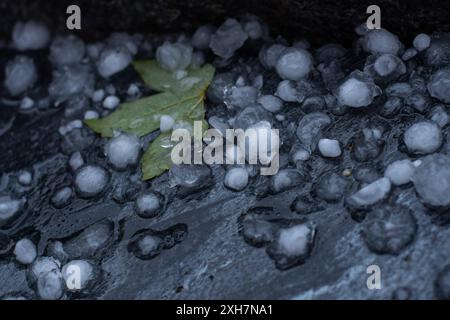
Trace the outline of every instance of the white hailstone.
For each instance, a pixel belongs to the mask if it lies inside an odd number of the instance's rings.
[[[409,49],[405,50],[404,54],[402,55],[402,59],[405,61],[407,61],[415,57],[418,53],[418,51],[414,48],[407,48]]]
[[[402,45],[397,36],[384,29],[373,29],[364,34],[362,45],[365,51],[374,54],[382,54],[387,53],[396,55],[401,49]]]
[[[383,77],[389,75],[393,73],[397,70],[400,72],[404,73],[406,72],[406,68],[400,59],[396,56],[389,54],[383,54],[376,59],[374,65],[374,69],[377,74]]]
[[[347,80],[338,87],[337,92],[337,97],[340,104],[343,105],[355,108],[369,106],[372,102],[374,97],[380,94],[381,92],[380,88],[374,85],[373,81],[361,72],[356,71],[351,73]]]
[[[173,127],[175,123],[175,121],[171,116],[167,115],[162,115],[160,118],[160,131],[162,132],[166,132],[170,131]]]
[[[294,163],[298,161],[305,161],[309,160],[310,156],[310,153],[306,150],[303,148],[299,148],[299,149],[295,151],[292,155],[292,160]]]
[[[244,23],[243,28],[246,33],[247,33],[249,38],[252,39],[260,39],[263,35],[264,32],[263,27],[259,21],[255,19],[256,20],[251,20]]]
[[[279,252],[287,256],[300,256],[305,254],[308,252],[311,240],[314,236],[312,233],[316,232],[307,224],[300,224],[285,229],[281,229],[279,236],[277,240],[277,245]]]
[[[127,90],[127,95],[132,97],[137,96],[140,94],[140,90],[138,86],[136,84],[132,83],[133,84],[130,84]]]
[[[290,80],[283,80],[278,84],[277,89],[276,95],[281,99],[286,102],[296,102],[297,100],[297,94],[298,94],[297,90],[295,86],[295,82]]]
[[[107,78],[123,70],[130,64],[132,60],[132,56],[127,48],[123,46],[118,46],[114,47],[107,47],[103,49],[97,62],[97,68],[99,73],[103,78]]]
[[[167,41],[157,48],[156,53],[156,59],[161,66],[165,69],[170,71],[183,70],[187,68],[191,64],[193,48],[183,43],[171,43]]]
[[[149,235],[145,235],[138,243],[139,249],[143,256],[144,255],[148,255],[154,251],[157,250],[161,242],[161,239],[157,237]]]
[[[63,278],[61,272],[58,270],[52,270],[38,277],[37,288],[39,297],[44,300],[57,300],[61,298],[63,294]]]
[[[403,160],[399,160],[394,162],[387,166],[384,175],[385,177],[389,178],[393,185],[402,185],[410,182],[415,170],[415,165],[408,159]]]
[[[231,168],[233,169],[228,170],[224,178],[224,184],[226,187],[236,191],[240,191],[244,189],[246,187],[248,183],[249,177],[248,171],[244,168]]]
[[[75,129],[79,129],[83,127],[83,124],[81,120],[74,120],[63,126],[61,126],[58,130],[61,135],[65,135]]]
[[[5,77],[4,84],[6,88],[7,88],[11,95],[16,96],[21,94],[32,87],[35,83],[37,79],[37,70],[35,64],[31,58],[24,56],[16,56],[15,58],[7,63],[5,69]]]
[[[102,89],[101,89],[94,91],[94,92],[92,96],[92,100],[95,102],[99,102],[103,100],[105,96],[105,91]]]
[[[33,284],[37,281],[39,277],[51,271],[56,270],[54,271],[59,271],[61,265],[59,261],[52,257],[47,256],[43,256],[36,259],[30,267],[29,270],[29,278],[31,283]]]
[[[103,107],[106,109],[112,110],[116,108],[120,103],[120,101],[118,97],[116,96],[109,96],[105,98],[103,102]]]
[[[94,277],[94,269],[92,265],[88,262],[84,260],[72,260],[63,266],[61,272],[65,282],[66,286],[69,291],[77,291],[85,289],[89,283]],[[80,277],[78,279],[74,277],[75,275]]]
[[[421,121],[410,126],[406,131],[404,135],[404,142],[409,152],[416,154],[427,154],[435,152],[441,145],[443,139],[441,129],[437,124],[431,121]]]
[[[153,217],[157,215],[159,210],[161,206],[160,199],[155,193],[149,192],[151,193],[146,193],[139,196],[136,200],[135,204],[137,212],[140,216],[147,217]]]
[[[268,111],[273,113],[277,112],[282,109],[283,104],[281,100],[279,98],[272,95],[263,95],[258,98],[257,101],[260,104]]]
[[[419,52],[424,50],[428,48],[430,46],[431,40],[430,36],[426,35],[428,34],[421,33],[414,38],[413,43],[414,48],[418,50]]]
[[[212,35],[214,31],[214,27],[210,25],[203,25],[198,28],[194,33],[191,40],[191,44],[195,49],[202,50],[208,49],[210,41],[211,35]]]
[[[436,98],[440,100],[445,103],[450,103],[450,68],[445,68],[437,71],[431,76],[429,82],[427,86],[428,91],[432,97]]]
[[[62,65],[78,63],[83,59],[85,52],[85,46],[84,41],[72,34],[65,37],[56,37],[52,42],[50,46],[50,54],[49,58],[52,63],[57,66],[62,66]]]
[[[32,108],[35,104],[34,100],[28,97],[24,97],[21,102],[20,105],[20,109],[23,110],[28,110]]]
[[[283,114],[277,114],[276,116],[275,114],[275,119],[280,122],[284,121],[286,118]]]
[[[70,203],[72,196],[73,193],[71,188],[69,187],[63,187],[55,192],[51,199],[51,203],[54,207],[58,209],[62,208],[66,206]]]
[[[25,201],[26,200],[20,199],[13,199],[9,196],[0,196],[0,226],[1,226],[7,223],[17,215],[22,207]]]
[[[318,143],[318,147],[320,152],[322,156],[331,158],[338,157],[342,154],[341,149],[337,140],[327,139],[320,139]]]
[[[89,110],[85,112],[84,117],[85,120],[96,119],[100,118],[99,117],[99,113],[97,111],[93,110]]]
[[[237,20],[229,18],[221,25],[211,37],[210,42],[210,47],[215,54],[225,59],[231,58],[237,50],[243,46],[248,37],[248,35],[243,29],[241,25]]]
[[[90,43],[92,44],[88,44],[86,47],[87,56],[92,60],[97,60],[100,55],[101,52],[104,47],[104,44],[102,43]]]
[[[75,179],[75,184],[77,192],[83,197],[92,197],[102,192],[106,186],[109,180],[109,176],[106,170],[98,166],[92,165],[88,165],[79,169],[76,174]]]
[[[79,151],[75,151],[71,156],[69,160],[69,164],[72,170],[75,171],[83,165],[84,165],[84,161],[82,156],[80,152]]]
[[[27,185],[31,184],[32,180],[32,176],[31,172],[24,170],[19,173],[18,178],[19,183],[23,185]]]
[[[20,263],[25,265],[30,264],[36,259],[37,255],[37,249],[35,244],[30,240],[26,238],[19,240],[16,244],[14,249],[14,253],[16,260]]]
[[[350,196],[349,201],[350,204],[360,207],[370,206],[384,199],[388,194],[391,188],[391,183],[388,177],[385,177],[378,179],[362,188],[352,195]]]
[[[288,48],[282,53],[277,62],[275,67],[278,74],[282,79],[293,80],[299,80],[306,77],[313,68],[313,60],[311,54],[307,51],[303,49],[293,48]]]
[[[17,22],[14,26],[12,34],[12,38],[14,46],[17,50],[21,51],[43,49],[48,45],[50,38],[50,33],[47,27],[42,23],[32,20],[27,22]]]
[[[107,144],[105,149],[106,153],[109,163],[113,165],[117,169],[124,169],[129,166],[133,166],[137,163],[141,146],[140,142],[137,136],[133,134],[127,133],[119,133],[114,136]]]

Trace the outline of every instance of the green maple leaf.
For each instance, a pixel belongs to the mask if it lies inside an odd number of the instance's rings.
[[[86,125],[104,137],[112,137],[114,130],[127,132],[142,136],[159,129],[161,115],[170,115],[177,122],[192,122],[196,120],[204,120],[205,112],[204,98],[206,90],[211,81],[214,74],[214,69],[210,64],[198,69],[187,69],[185,75],[180,72],[170,72],[160,67],[155,60],[134,62],[133,65],[147,85],[160,93],[131,102],[123,103],[116,111],[104,118],[85,120]],[[170,168],[172,164],[170,157],[172,146],[170,139],[171,133],[161,133],[152,143],[141,158],[141,166],[144,180],[150,179],[161,174]]]

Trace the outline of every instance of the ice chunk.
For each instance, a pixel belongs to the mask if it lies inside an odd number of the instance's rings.
[[[84,161],[80,152],[79,151],[75,151],[71,156],[69,160],[69,164],[72,170],[74,171],[81,167],[84,163]]]
[[[399,160],[394,162],[387,166],[384,175],[389,178],[393,185],[402,185],[410,182],[415,170],[415,167],[411,161],[407,159],[403,160]]]
[[[4,82],[5,86],[13,97],[21,94],[32,87],[33,87],[37,80],[37,70],[35,65],[32,59],[28,57],[24,56],[16,56],[13,60],[9,61],[6,65],[5,72],[5,78]]]
[[[290,80],[282,80],[278,85],[276,95],[281,99],[286,102],[297,102],[297,95],[298,93],[296,87],[295,82]]]
[[[57,105],[67,100],[74,95],[83,94],[89,95],[93,91],[94,83],[94,76],[88,65],[66,65],[53,72],[53,78],[48,90],[51,97]]]
[[[272,121],[272,117],[270,113],[263,108],[258,103],[254,103],[241,110],[236,117],[234,123],[234,129],[241,129],[245,130],[250,127],[255,125],[263,121],[268,122],[269,126]]]
[[[320,139],[318,143],[318,147],[320,152],[322,156],[327,157],[333,158],[338,157],[342,154],[341,149],[339,143],[339,141],[330,139]]]
[[[85,120],[96,119],[100,118],[99,117],[99,113],[97,111],[93,110],[89,110],[85,112],[84,117]]]
[[[171,116],[167,115],[162,115],[160,118],[160,131],[162,132],[166,132],[170,131],[173,127],[175,123],[175,121]]]
[[[412,180],[414,184],[416,191],[424,203],[433,206],[442,207],[446,207],[450,205],[450,157],[440,154],[433,154],[422,159],[422,163],[417,167],[413,176]]]
[[[278,74],[282,79],[293,80],[299,80],[308,76],[313,67],[313,60],[311,54],[307,51],[303,49],[293,48],[287,48],[281,55],[278,60],[276,64],[276,70]]]
[[[362,43],[364,50],[372,54],[385,53],[390,54],[397,55],[400,50],[402,45],[397,36],[384,29],[374,29],[369,31],[364,35]]]
[[[23,199],[14,199],[9,196],[0,196],[0,226],[2,226],[8,223],[16,218],[25,204],[25,200]]]
[[[166,41],[161,46],[157,48],[156,54],[156,58],[159,64],[165,69],[170,71],[183,70],[187,68],[190,64],[192,59],[192,47],[182,43],[177,42],[173,43]]]
[[[375,85],[372,79],[367,75],[357,70],[350,74],[345,82],[341,84],[337,90],[337,97],[339,104],[355,108],[368,106],[372,103],[373,99],[381,93],[381,89]]]
[[[138,160],[141,147],[140,141],[136,135],[128,133],[119,133],[114,136],[107,144],[105,149],[108,160],[115,168],[120,170],[132,166],[136,165]]]
[[[207,96],[210,101],[216,104],[223,103],[225,94],[234,84],[235,80],[235,76],[231,73],[220,73],[215,75],[207,91]]]
[[[29,20],[31,21],[24,22],[18,21],[14,26],[12,34],[12,38],[14,46],[17,50],[21,51],[43,49],[48,45],[50,38],[50,33],[47,27],[42,23],[37,21]]]
[[[92,96],[92,100],[95,102],[99,102],[103,100],[105,95],[105,91],[102,89],[101,89],[94,91],[94,92]]]
[[[251,86],[234,86],[230,89],[225,91],[224,99],[224,103],[230,107],[234,107],[243,108],[256,101],[258,93],[258,91],[255,87]]]
[[[404,54],[402,55],[402,59],[405,61],[411,60],[413,58],[418,54],[418,51],[414,48],[407,48],[409,49],[405,50]]]
[[[263,108],[270,112],[275,113],[279,111],[280,111],[283,106],[282,102],[279,98],[272,95],[263,95],[258,98],[257,101]]]
[[[211,170],[208,166],[204,165],[175,165],[170,168],[169,174],[169,182],[171,187],[179,186],[185,188],[193,190],[197,190],[205,186],[209,182],[211,175]]]
[[[379,76],[383,77],[387,77],[392,75],[395,73],[399,75],[406,73],[406,68],[403,62],[397,56],[390,54],[383,54],[377,57],[373,65],[374,70]]]
[[[366,219],[362,222],[363,230],[362,235],[369,249],[380,254],[390,254],[397,255],[408,245],[413,241],[417,228],[416,223],[414,218],[406,207],[398,206],[394,207],[390,206],[385,206],[376,209],[368,214]]]
[[[91,263],[87,261],[83,260],[73,260],[68,263],[64,265],[61,272],[66,284],[67,289],[70,291],[77,291],[84,290],[94,278],[94,269]],[[75,278],[74,275],[80,276],[79,278]]]
[[[224,185],[228,188],[236,191],[240,191],[244,189],[247,185],[248,184],[249,176],[247,171],[245,168],[241,168],[237,167],[239,168],[233,168],[227,171],[227,172],[224,179]]]
[[[65,37],[56,37],[52,42],[50,46],[50,54],[49,58],[52,63],[57,66],[61,66],[67,64],[80,63],[85,53],[85,46],[83,40],[72,34]]]
[[[288,269],[296,265],[303,263],[310,255],[314,242],[316,231],[315,225],[310,222],[292,226],[279,230],[275,239],[268,247],[267,250],[268,255],[275,260],[276,267],[282,270]]]
[[[369,184],[358,191],[352,195],[347,199],[347,203],[352,207],[359,209],[360,208],[365,208],[375,204],[380,201],[386,198],[391,188],[391,182],[387,177],[383,177]]]
[[[71,259],[90,258],[95,256],[98,257],[99,252],[105,249],[112,239],[114,235],[114,228],[112,222],[105,220],[107,221],[101,221],[92,225],[85,229],[75,237],[70,239],[64,243],[63,247]]]
[[[422,51],[426,49],[430,46],[431,40],[430,36],[426,35],[428,34],[421,33],[414,38],[413,43],[414,48],[418,50],[418,51]]]
[[[34,261],[37,256],[37,249],[35,244],[30,240],[26,238],[19,240],[16,244],[14,249],[14,253],[16,260],[20,263],[25,265],[30,264]]]
[[[450,103],[450,68],[446,68],[436,71],[430,78],[430,80],[427,86],[428,91],[432,97],[436,98],[440,100],[445,103]]]
[[[399,82],[389,85],[385,90],[385,92],[387,96],[395,96],[404,98],[408,96],[412,93],[413,90],[410,84],[406,82]]]
[[[441,129],[437,124],[431,121],[421,121],[410,126],[406,131],[404,135],[404,142],[410,153],[415,154],[427,154],[435,152],[441,145],[443,139]]]
[[[106,109],[112,110],[116,108],[120,103],[120,101],[118,97],[116,96],[107,96],[103,102],[103,107]]]
[[[324,113],[318,112],[313,112],[315,113],[306,114],[300,121],[297,128],[296,134],[302,144],[310,151],[314,150],[320,137],[322,129],[331,123],[330,117]]]
[[[162,206],[161,202],[162,202],[161,196],[153,192],[149,192],[141,195],[136,199],[135,206],[138,215],[144,218],[149,218],[156,217],[160,213]]]
[[[434,121],[435,122],[442,128],[446,126],[450,121],[450,117],[446,110],[445,106],[443,105],[436,105],[431,109],[430,114],[430,120]]]
[[[31,284],[34,284],[38,279],[38,278],[47,273],[51,271],[59,271],[60,267],[60,262],[52,257],[44,256],[36,259],[30,267],[29,270],[29,277]]]
[[[418,111],[422,113],[428,108],[429,104],[430,103],[428,97],[420,93],[416,92],[407,97],[405,101],[405,103]]]
[[[215,29],[212,25],[205,25],[201,26],[196,30],[192,36],[191,40],[191,44],[195,49],[202,50],[208,49],[211,37]]]
[[[333,44],[328,44],[321,47],[317,50],[316,54],[318,63],[326,63],[328,64],[334,60],[337,60],[342,58],[347,54],[347,50],[342,46],[338,44],[332,43]]]
[[[227,59],[233,56],[236,50],[242,47],[248,37],[247,33],[243,29],[241,25],[237,20],[229,18],[221,25],[211,37],[210,43],[210,47],[215,54],[225,59]]]
[[[243,23],[243,28],[246,33],[247,33],[249,38],[255,40],[255,39],[259,39],[263,36],[264,32],[264,30],[262,24],[256,19],[250,19],[250,20]]]
[[[88,165],[79,169],[76,174],[75,179],[75,184],[77,192],[83,197],[87,197],[86,198],[95,196],[102,192],[105,188],[109,180],[109,175],[106,170],[98,166],[94,165]]]
[[[41,299],[46,300],[57,300],[61,298],[63,294],[63,278],[59,270],[52,270],[42,275],[38,278],[37,287],[38,294]]]
[[[399,97],[394,96],[388,98],[381,109],[380,110],[380,114],[385,117],[389,118],[394,116],[400,111],[403,106],[403,100]]]
[[[319,198],[324,200],[328,202],[333,202],[341,200],[347,188],[348,184],[347,180],[340,175],[334,172],[326,173],[322,176],[314,187],[314,194]]]
[[[276,194],[290,189],[300,185],[304,183],[305,179],[304,175],[301,174],[298,170],[294,169],[282,169],[275,175],[271,176],[271,191]]]
[[[98,72],[103,78],[107,78],[123,70],[130,64],[132,60],[132,56],[127,48],[123,46],[108,46],[103,49],[97,62],[97,68]]]
[[[35,103],[34,100],[28,97],[24,97],[21,102],[20,105],[20,109],[23,110],[28,110],[34,107]]]
[[[262,65],[267,69],[269,69],[274,68],[283,52],[288,48],[282,44],[278,44],[276,43],[269,46],[266,46],[262,47],[259,53],[259,59]]]
[[[20,172],[19,171],[18,179],[19,183],[23,185],[30,185],[32,182],[33,177],[31,172],[27,171],[28,170],[24,170]]]
[[[51,199],[51,203],[55,208],[59,209],[64,207],[68,205],[70,202],[72,198],[73,194],[72,189],[69,187],[63,187],[55,192]]]
[[[253,214],[244,216],[242,223],[242,233],[245,241],[254,246],[259,247],[265,244],[272,242],[274,239],[275,228],[270,222],[260,219],[256,217]]]
[[[139,39],[138,37],[134,37],[129,35],[129,34],[121,32],[115,32],[111,34],[112,35],[108,38],[107,43],[108,45],[114,47],[122,46],[126,48],[132,55],[136,55],[138,51]]]

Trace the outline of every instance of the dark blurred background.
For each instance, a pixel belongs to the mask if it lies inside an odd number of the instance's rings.
[[[39,19],[49,24],[54,31],[64,30],[66,17],[66,7],[71,4],[80,5],[82,12],[82,30],[80,35],[89,40],[103,37],[112,31],[145,32],[158,33],[184,30],[189,31],[203,23],[221,24],[225,17],[237,17],[242,14],[253,13],[268,22],[274,35],[281,34],[290,39],[305,37],[315,45],[331,42],[349,44],[354,37],[353,28],[367,19],[366,9],[368,5],[375,4],[381,7],[382,26],[399,36],[404,41],[410,41],[419,32],[450,31],[450,1],[431,0],[427,1],[411,0],[380,0],[376,1],[354,0],[343,1],[331,0],[77,0],[0,0],[0,36],[9,38],[13,24],[18,19]]]

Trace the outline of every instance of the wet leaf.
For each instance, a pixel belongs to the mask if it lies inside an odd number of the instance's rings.
[[[185,72],[179,71],[173,73],[162,69],[155,60],[149,61],[135,61],[133,65],[147,85],[160,93],[134,101],[121,104],[118,110],[101,119],[84,120],[86,124],[94,131],[105,137],[112,137],[115,130],[127,132],[142,136],[159,129],[161,115],[170,115],[178,123],[182,122],[191,123],[196,120],[204,120],[205,112],[204,98],[206,90],[214,75],[214,69],[210,64],[198,69],[189,69]],[[171,132],[162,134],[155,139],[145,153],[141,161],[144,180],[157,176],[169,169],[172,164],[170,157],[171,147],[170,140]]]

